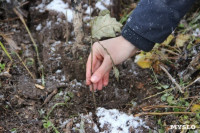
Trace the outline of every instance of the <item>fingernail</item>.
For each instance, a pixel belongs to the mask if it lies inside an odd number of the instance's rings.
[[[96,76],[92,76],[91,79],[92,82],[96,83],[99,79],[100,78]]]

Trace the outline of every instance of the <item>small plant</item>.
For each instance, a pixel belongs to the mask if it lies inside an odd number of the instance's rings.
[[[46,129],[50,130],[52,128],[53,129],[55,133],[60,133],[51,121],[46,117],[45,118],[42,122],[43,122],[43,127]]]
[[[12,133],[17,133],[17,129],[15,128],[14,128],[9,131]]]
[[[3,63],[0,63],[0,72],[2,72],[5,68],[5,63],[1,64]]]
[[[64,101],[66,102],[62,103],[56,103],[50,110],[47,114],[42,121],[43,123],[43,127],[48,130],[53,129],[55,133],[60,133],[54,125],[50,120],[49,118],[54,109],[59,106],[64,106],[68,105],[68,103],[74,96],[75,95],[71,92],[68,92],[64,97]],[[44,110],[40,110],[39,112],[42,116],[43,115],[45,111]],[[55,97],[57,97],[56,95]]]

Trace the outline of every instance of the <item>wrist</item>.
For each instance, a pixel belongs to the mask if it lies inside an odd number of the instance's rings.
[[[139,49],[132,44],[132,43],[127,40],[122,36],[119,36],[120,40],[121,40],[121,44],[125,47],[127,47],[127,51],[128,50],[127,52],[131,55],[128,56],[131,57],[135,55],[135,54],[138,50]]]

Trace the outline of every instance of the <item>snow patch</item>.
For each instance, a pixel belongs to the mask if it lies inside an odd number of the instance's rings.
[[[100,0],[102,1],[98,1],[95,5],[95,7],[99,9],[100,10],[105,10],[108,9],[104,6],[106,5],[107,6],[112,5],[112,4],[111,0]]]
[[[132,129],[134,129],[136,133],[137,132],[142,131],[136,128],[143,127],[148,129],[149,127],[145,125],[145,121],[144,123],[139,117],[133,117],[132,115],[128,115],[115,109],[108,109],[110,110],[103,108],[97,108],[97,112],[96,114],[99,119],[100,127],[101,128],[108,127],[105,129],[107,130],[101,133],[108,133],[106,132],[113,133],[129,133],[131,128]]]
[[[42,29],[42,25],[40,24],[36,27],[36,31],[40,31]]]
[[[107,8],[99,1],[95,4],[96,8],[97,8],[101,10],[106,10]]]
[[[90,7],[92,6],[88,6],[85,12],[85,13],[89,15],[90,13],[91,10],[91,14],[93,12],[93,8]]]
[[[196,37],[200,37],[200,29],[198,27],[194,32],[193,30],[193,35]]]
[[[11,3],[11,1],[10,0],[6,0],[7,3]]]
[[[59,12],[63,12],[61,13],[66,14],[66,11],[68,7],[68,4],[63,2],[62,0],[54,0],[46,6],[46,9],[49,10],[53,10]]]
[[[71,9],[67,9],[67,16],[68,22],[72,22],[73,18],[73,13]]]

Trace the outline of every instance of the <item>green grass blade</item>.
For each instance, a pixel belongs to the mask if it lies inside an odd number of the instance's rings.
[[[0,40],[0,45],[3,50],[11,61],[13,61],[12,58],[4,46]]]

